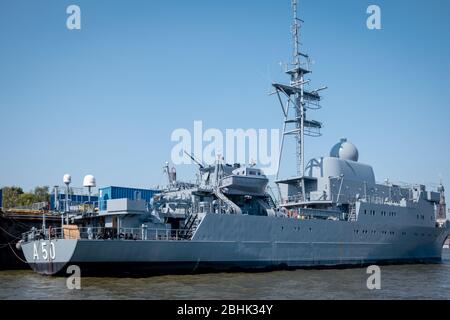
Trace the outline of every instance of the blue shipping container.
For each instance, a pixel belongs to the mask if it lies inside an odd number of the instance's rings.
[[[73,205],[78,205],[86,203],[89,201],[89,196],[87,195],[69,195],[69,203]],[[65,204],[65,194],[58,194],[59,205],[61,212],[64,208]],[[53,192],[50,197],[50,209],[52,210],[56,210],[58,209],[55,203],[55,196]],[[97,197],[99,196],[92,196],[91,195],[90,200],[91,203],[98,203],[99,198]]]
[[[114,186],[99,188],[99,194],[100,210],[106,210],[106,201],[112,199],[124,199],[126,198],[132,200],[144,200],[148,203],[152,198],[156,194],[161,192],[155,189],[142,189],[121,187]]]

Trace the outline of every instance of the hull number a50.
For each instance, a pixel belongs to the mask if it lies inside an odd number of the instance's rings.
[[[53,242],[48,243],[46,242],[34,242],[33,247],[33,258],[36,260],[40,259],[40,257],[44,260],[54,260],[56,256],[55,245]]]

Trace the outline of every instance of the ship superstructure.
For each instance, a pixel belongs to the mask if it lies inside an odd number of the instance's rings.
[[[268,179],[255,165],[226,164],[220,156],[214,164],[206,165],[192,158],[198,164],[199,174],[197,183],[184,183],[176,180],[176,171],[166,165],[164,170],[168,175],[168,186],[156,195],[148,207],[136,200],[122,199],[108,200],[107,210],[98,210],[101,206],[95,206],[87,213],[68,215],[70,222],[55,229],[32,230],[24,235],[20,245],[29,264],[36,271],[45,274],[61,274],[68,265],[78,265],[84,274],[141,273],[146,275],[164,273],[251,269],[269,269],[334,266],[356,266],[375,263],[439,262],[441,258],[443,244],[449,233],[450,225],[445,216],[444,186],[436,192],[428,191],[424,185],[402,185],[389,182],[377,183],[371,166],[359,162],[359,151],[345,138],[332,147],[329,156],[313,159],[305,164],[304,158],[305,136],[319,136],[322,123],[307,119],[306,111],[320,108],[320,92],[323,88],[308,90],[309,80],[304,77],[310,73],[308,65],[309,56],[300,51],[300,20],[297,16],[298,2],[293,0],[294,21],[293,25],[294,59],[286,71],[290,78],[289,84],[274,83],[275,92],[281,104],[284,119],[283,140],[280,155],[281,160],[286,136],[295,136],[297,157],[296,176],[284,179],[276,178],[279,200],[275,201],[269,192]]]

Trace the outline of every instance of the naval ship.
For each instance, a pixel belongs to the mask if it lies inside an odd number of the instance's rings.
[[[361,266],[372,264],[440,262],[443,245],[449,234],[450,222],[446,218],[446,207],[443,185],[433,192],[419,184],[404,185],[389,182],[376,183],[373,167],[359,162],[359,151],[349,140],[343,139],[332,147],[329,155],[304,162],[305,136],[320,137],[321,122],[308,119],[305,114],[321,107],[321,91],[327,88],[310,89],[310,80],[305,78],[310,72],[308,55],[300,51],[300,20],[297,16],[297,1],[293,0],[293,35],[294,55],[292,63],[285,68],[290,79],[289,83],[273,83],[273,91],[281,105],[284,121],[280,157],[281,161],[286,138],[294,137],[296,145],[296,176],[283,179],[277,174],[275,181],[278,195],[274,195],[264,172],[253,165],[227,164],[220,158],[213,164],[205,165],[190,155],[199,168],[198,182],[194,183],[177,182],[175,170],[165,167],[168,178],[168,186],[155,196],[149,205],[139,200],[118,199],[108,200],[105,205],[91,204],[79,212],[64,212],[61,228],[48,228],[34,229],[24,234],[17,246],[21,248],[30,267],[39,273],[47,275],[66,274],[67,267],[74,265],[80,267],[82,275],[139,274],[145,275],[217,271],[256,270]]]

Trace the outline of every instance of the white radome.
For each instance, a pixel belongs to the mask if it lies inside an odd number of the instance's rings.
[[[63,180],[64,184],[70,184],[71,182],[71,176],[70,174],[66,174],[63,176]]]
[[[94,176],[92,175],[86,175],[83,180],[83,186],[86,187],[96,187],[96,181]]]
[[[346,160],[353,161],[357,162],[359,158],[359,154],[358,150],[355,145],[354,145],[350,142],[346,141],[348,140],[344,138],[341,141],[334,146],[333,147],[330,152],[330,157],[338,158],[341,159]]]

